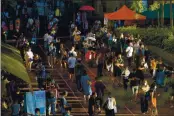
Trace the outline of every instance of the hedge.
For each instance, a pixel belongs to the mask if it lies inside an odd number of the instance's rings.
[[[122,33],[128,33],[133,35],[138,39],[142,39],[143,42],[147,45],[151,45],[156,46],[162,48],[167,51],[173,53],[174,53],[174,28],[170,29],[172,28],[150,28],[152,27],[146,28],[139,28],[134,26],[130,26],[128,27],[121,27],[116,30],[117,32]]]

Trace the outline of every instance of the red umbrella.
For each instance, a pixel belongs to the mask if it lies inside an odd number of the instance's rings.
[[[91,6],[89,6],[85,5],[87,6],[83,6],[78,10],[87,11],[94,11],[95,9]]]

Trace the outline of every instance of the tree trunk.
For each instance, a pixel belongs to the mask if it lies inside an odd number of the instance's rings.
[[[162,0],[161,9],[161,26],[165,25],[164,24],[164,0]]]
[[[172,6],[172,0],[170,0],[170,26],[173,27],[173,16],[172,9],[173,11]]]
[[[157,16],[158,22],[158,28],[160,25],[160,19],[159,10],[158,12],[158,18]]]

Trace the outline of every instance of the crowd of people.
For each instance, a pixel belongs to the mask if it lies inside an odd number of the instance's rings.
[[[62,95],[59,94],[59,86],[52,77],[48,71],[46,71],[46,64],[51,68],[55,68],[58,64],[65,73],[67,68],[69,75],[68,77],[69,81],[75,82],[77,87],[77,91],[83,93],[84,97],[84,101],[88,103],[88,112],[89,116],[93,116],[100,113],[104,110],[107,116],[114,116],[117,111],[117,103],[116,98],[112,96],[111,92],[108,92],[108,96],[106,100],[104,100],[104,92],[108,89],[104,81],[103,83],[102,77],[107,77],[109,82],[112,82],[113,88],[123,88],[126,93],[130,87],[132,91],[132,97],[131,101],[134,102],[140,101],[141,112],[145,114],[149,112],[153,115],[158,115],[157,105],[159,93],[158,88],[164,88],[164,92],[170,92],[170,107],[173,108],[174,92],[174,76],[173,69],[166,68],[161,58],[152,57],[148,49],[141,39],[134,38],[134,36],[130,34],[117,33],[111,29],[102,26],[100,21],[96,21],[92,29],[90,30],[87,25],[83,30],[77,29],[81,26],[78,19],[76,24],[71,22],[70,31],[70,40],[72,47],[70,48],[56,36],[59,15],[52,16],[49,20],[47,32],[43,37],[44,41],[44,48],[47,59],[46,63],[36,51],[37,42],[36,41],[37,35],[40,29],[39,24],[38,16],[35,11],[35,6],[33,6],[33,15],[28,16],[27,10],[24,9],[23,15],[25,19],[21,24],[20,19],[17,18],[15,25],[15,29],[9,28],[15,32],[10,36],[16,40],[16,41],[14,46],[19,50],[25,65],[28,72],[35,71],[36,75],[36,80],[38,83],[38,89],[46,91],[46,111],[47,115],[51,114],[56,115],[56,112],[61,112],[63,116],[70,116],[73,108],[67,101],[68,92],[64,91]],[[6,86],[7,90],[2,100],[2,107],[5,113],[10,108],[13,116],[24,115],[24,99],[23,95],[20,91],[19,86],[17,82],[8,80],[9,75],[7,72],[3,71],[2,79]],[[94,87],[96,91],[92,91],[92,79],[89,75],[86,67],[86,63],[91,67],[97,69]],[[25,30],[26,29],[27,34],[30,33],[29,40],[27,35],[19,31],[19,27]],[[7,31],[7,24],[4,20],[2,27],[4,32]],[[86,39],[91,36],[94,38],[90,45]],[[36,108],[35,110],[36,116],[40,115],[40,109]],[[101,35],[97,37],[97,33],[101,33]],[[17,11],[17,15],[22,14]],[[59,98],[60,102],[56,103]],[[144,75],[148,73],[148,77]],[[172,87],[172,91],[168,90]],[[11,35],[9,30],[9,36]],[[2,33],[6,36],[6,33]]]
[[[151,114],[157,115],[157,96],[161,95],[157,91],[157,87],[165,87],[165,91],[167,91],[169,87],[172,87],[171,98],[171,108],[173,107],[172,103],[173,97],[173,74],[172,69],[167,69],[160,58],[156,58],[152,57],[148,49],[141,40],[135,38],[131,35],[127,34],[121,34],[119,38],[113,31],[105,31],[102,38],[96,38],[96,42],[93,43],[93,46],[87,47],[85,45],[84,40],[78,41],[78,43],[75,43],[76,39],[76,34],[80,35],[78,27],[74,26],[74,32],[71,33],[72,48],[69,51],[66,45],[60,42],[59,45],[62,47],[57,47],[58,54],[59,54],[57,58],[60,63],[62,68],[68,68],[69,75],[69,79],[73,82],[75,81],[77,86],[77,91],[83,92],[84,96],[84,100],[89,102],[89,115],[93,116],[97,108],[99,113],[101,112],[103,102],[104,92],[105,88],[105,84],[101,81],[100,77],[104,76],[108,76],[109,81],[111,80],[114,88],[121,87],[123,86],[125,91],[127,91],[129,86],[132,90],[132,101],[140,101],[141,105],[141,112],[144,114],[150,110]],[[92,85],[91,78],[89,77],[84,65],[84,61],[90,64],[88,65],[92,67],[97,67],[95,89],[96,87],[96,93],[92,92],[91,85]],[[106,102],[107,105],[105,106],[106,115],[110,116],[114,115],[114,111],[116,114],[116,103],[114,97],[111,97],[110,93],[108,99]],[[148,77],[151,77],[151,80],[144,75],[149,73]],[[90,31],[87,33],[95,33]],[[50,43],[46,45],[51,45]],[[86,37],[89,35],[85,35]],[[108,40],[108,42],[104,41]],[[52,60],[54,61],[54,57]],[[46,41],[49,42],[50,40]],[[109,100],[109,107],[108,105]]]
[[[76,35],[72,34],[72,47],[69,51],[67,47],[66,49],[66,44],[62,43],[57,37],[50,33],[50,31],[44,35],[44,47],[46,52],[48,65],[52,68],[58,64],[64,69],[68,69],[69,76],[69,80],[76,83],[77,87],[77,91],[84,93],[84,101],[88,101],[88,112],[90,116],[94,115],[96,113],[101,113],[102,109],[104,109],[107,116],[114,116],[117,111],[117,107],[116,100],[110,92],[106,101],[103,100],[106,87],[102,80],[102,76],[107,76],[109,81],[112,81],[114,87],[112,88],[123,87],[126,92],[129,88],[129,85],[132,90],[132,101],[140,101],[141,107],[141,112],[144,114],[151,110],[151,114],[158,115],[157,106],[157,97],[161,94],[157,93],[157,87],[164,87],[166,92],[172,86],[171,101],[171,109],[173,106],[173,81],[173,74],[172,70],[168,70],[164,65],[161,59],[151,58],[150,51],[146,48],[141,40],[134,39],[132,35],[126,35],[122,34],[119,38],[110,31],[104,33],[104,36],[95,42],[92,47],[83,47],[84,44],[83,41],[79,41],[78,44],[73,43]],[[23,41],[18,42],[17,47],[20,51],[22,57],[26,64],[26,68],[30,71],[35,67],[37,76],[38,86],[41,90],[47,90],[46,98],[47,96],[47,113],[55,115],[58,108],[59,108],[61,113],[65,116],[69,116],[72,109],[71,105],[69,105],[66,99],[68,93],[66,90],[60,97],[58,86],[55,82],[51,77],[51,75],[47,74],[45,65],[43,61],[39,55],[33,53],[31,47],[28,46],[33,44],[28,42],[23,35],[21,37]],[[96,91],[92,93],[92,80],[88,75],[87,70],[84,65],[86,62],[90,64],[89,66],[97,68],[96,76],[96,81],[94,86]],[[14,100],[12,107],[13,114],[18,114],[20,110],[19,111],[19,106],[21,107],[23,103],[22,101]],[[150,86],[146,76],[145,78],[145,73],[149,73],[151,78],[150,81],[151,85]],[[15,92],[16,94],[20,92],[18,88]],[[56,103],[57,99],[60,99],[60,103]],[[4,100],[3,105],[5,107],[6,100]],[[109,42],[104,42],[106,38]],[[39,109],[36,109],[36,112],[39,112]],[[78,29],[75,27],[75,31]],[[13,89],[11,87],[10,91]]]

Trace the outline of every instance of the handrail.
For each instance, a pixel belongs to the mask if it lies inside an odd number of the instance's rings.
[[[6,43],[13,43],[17,41],[16,39],[8,39],[10,40],[5,40]],[[62,36],[60,37],[56,37],[60,39],[63,38],[69,38],[71,36]],[[37,40],[43,40],[45,38],[37,38]]]

